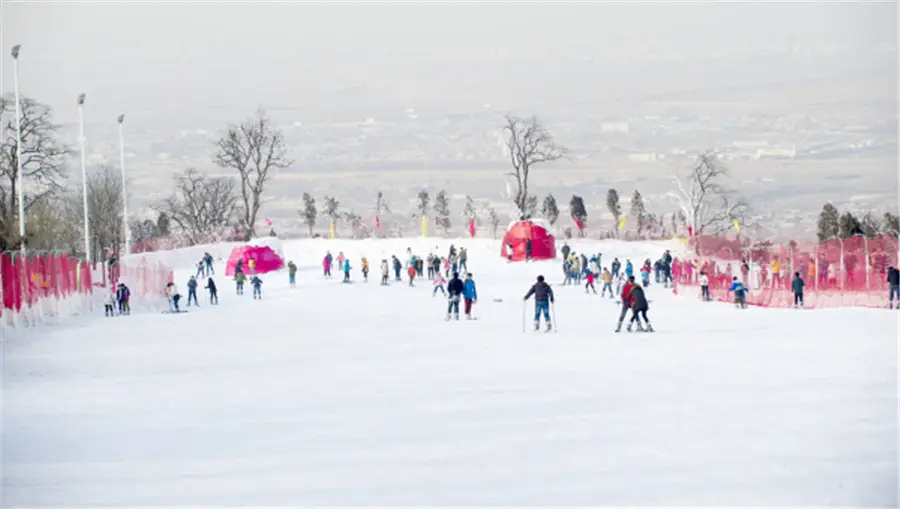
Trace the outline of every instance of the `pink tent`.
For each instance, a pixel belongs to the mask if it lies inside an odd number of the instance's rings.
[[[246,245],[237,247],[233,249],[226,265],[225,276],[234,276],[238,260],[243,260],[242,265],[244,274],[250,274],[249,262],[250,258],[255,260],[255,273],[260,274],[278,270],[284,266],[284,260],[271,248],[267,246],[254,246]]]

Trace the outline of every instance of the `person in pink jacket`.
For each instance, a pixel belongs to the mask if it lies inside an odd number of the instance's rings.
[[[323,270],[324,276],[329,277],[331,277],[331,258],[330,253],[323,258]]]
[[[433,282],[434,285],[433,296],[435,296],[438,290],[444,295],[446,294],[444,287],[445,282],[446,284],[446,279],[439,273],[441,272],[436,272]]]

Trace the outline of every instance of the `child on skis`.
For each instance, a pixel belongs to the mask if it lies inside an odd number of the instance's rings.
[[[744,286],[735,275],[731,286],[728,290],[729,293],[734,293],[734,302],[736,307],[740,309],[744,309],[747,307],[746,300],[746,293],[750,293]]]
[[[407,273],[409,280],[409,286],[414,286],[414,281],[416,274],[416,270],[414,265],[409,265],[407,269]]]
[[[209,277],[205,289],[207,289],[209,293],[210,304],[218,305],[217,290],[216,285],[212,277]]]
[[[467,273],[464,285],[463,296],[465,305],[464,306],[464,310],[467,320],[472,320],[471,312],[473,303],[477,303],[477,291],[475,283],[472,277],[472,273]],[[461,247],[461,253],[463,250]]]
[[[174,282],[168,282],[166,289],[167,294],[171,307],[171,311],[176,313],[180,312],[179,303],[181,296],[178,292]]]
[[[369,263],[366,257],[362,257],[361,261],[362,265],[362,271],[365,283],[366,282],[368,282],[369,264]]]
[[[330,278],[331,276],[331,265],[332,259],[329,251],[323,259],[323,276]]]
[[[650,283],[651,265],[649,259],[640,270],[642,285],[646,289]]]
[[[444,284],[446,283],[446,279],[441,275],[440,271],[438,271],[434,274],[433,285],[434,283],[433,296],[436,296],[437,291],[441,291],[442,295],[446,295],[444,288]]]
[[[594,273],[590,270],[586,275],[585,293],[588,294],[591,289],[596,296],[597,293],[594,284]]]
[[[803,293],[805,283],[801,277],[799,272],[795,272],[794,277],[791,283],[791,286],[794,299],[794,306],[795,308],[804,306]]]
[[[289,287],[296,287],[296,278],[297,266],[293,261],[289,261],[287,266],[289,273]]]
[[[380,268],[381,270],[381,285],[388,285],[389,273],[389,265],[387,259],[382,259]]]
[[[254,275],[250,281],[253,288],[253,300],[261,299],[261,289],[262,281],[258,276]]]
[[[243,295],[243,290],[246,277],[243,272],[238,272],[235,274],[236,292],[237,295]]]
[[[699,280],[701,288],[701,299],[704,301],[710,301],[709,283],[709,279],[707,275],[704,271],[701,271]]]
[[[349,258],[348,258],[344,260],[343,264],[344,276],[343,283],[349,283],[351,282],[350,275],[351,268],[349,260]]]

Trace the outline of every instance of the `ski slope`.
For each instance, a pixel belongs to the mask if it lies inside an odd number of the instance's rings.
[[[396,253],[403,261],[407,245],[424,257],[435,239],[378,241],[300,241],[284,244],[285,254],[300,266],[297,289],[288,289],[286,273],[265,275],[262,302],[234,295],[233,284],[219,276],[220,306],[202,306],[182,315],[140,314],[112,319],[90,319],[2,345],[2,506],[327,505],[625,505],[892,506],[897,504],[897,314],[885,310],[851,309],[812,311],[753,309],[738,311],[728,305],[702,302],[652,286],[648,290],[654,334],[613,334],[618,307],[577,287],[556,287],[558,333],[531,332],[532,304],[527,305],[529,332],[522,334],[523,296],[539,272],[555,284],[562,279],[558,262],[506,265],[495,242],[464,240],[478,287],[477,321],[444,322],[445,300],[431,295],[431,283],[377,285],[380,259]],[[635,262],[660,255],[658,244],[570,243],[576,251],[600,251],[607,266],[615,255]],[[354,285],[321,278],[321,259],[327,249],[352,256]],[[196,254],[163,254],[181,265],[176,281],[182,292]],[[361,283],[359,255],[369,257],[373,282]]]

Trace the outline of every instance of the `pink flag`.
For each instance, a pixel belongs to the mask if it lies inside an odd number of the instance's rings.
[[[469,228],[470,235],[473,239],[475,237],[475,233],[476,229],[475,224],[475,220],[473,217],[470,221]]]
[[[376,225],[376,229],[380,229],[381,227],[380,219],[377,215],[376,217],[375,220]]]

